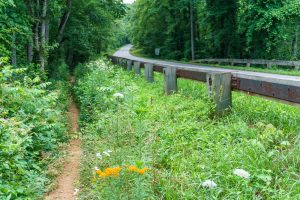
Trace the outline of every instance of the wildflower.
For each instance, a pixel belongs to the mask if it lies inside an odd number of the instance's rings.
[[[119,174],[122,169],[122,168],[118,166],[119,167],[111,168],[106,168],[104,171],[98,170],[96,172],[101,178],[110,177],[110,176],[115,177],[119,177]]]
[[[104,154],[109,157],[110,157],[110,153],[112,153],[112,151],[111,150],[107,150],[102,153]]]
[[[280,144],[283,146],[290,146],[290,145],[289,141],[282,141]]]
[[[100,153],[96,153],[96,157],[102,160],[103,157],[102,156]]]
[[[124,95],[121,93],[116,93],[112,96],[114,97],[119,98],[124,98]]]
[[[251,178],[250,177],[250,173],[242,169],[236,169],[233,171],[233,175],[234,174],[245,179]]]
[[[79,189],[74,189],[74,196],[75,196],[79,193]]]
[[[134,166],[129,166],[128,169],[129,171],[133,171],[138,173],[142,175],[146,173],[145,172],[149,170],[149,168],[144,168],[140,169]]]
[[[202,185],[204,187],[210,189],[212,189],[218,186],[217,185],[214,181],[211,180],[207,180],[203,182]]]
[[[98,171],[100,169],[97,167],[95,167],[95,171]]]

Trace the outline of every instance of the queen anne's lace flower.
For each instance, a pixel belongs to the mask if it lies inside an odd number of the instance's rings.
[[[107,150],[102,153],[104,154],[109,157],[110,157],[110,153],[112,153],[112,151],[111,150]]]
[[[282,141],[280,144],[283,146],[290,146],[290,145],[289,141]]]
[[[117,98],[124,98],[124,95],[121,93],[115,93],[113,96]]]
[[[79,193],[79,189],[74,189],[74,196],[75,196]]]
[[[203,187],[207,188],[212,189],[216,187],[217,187],[217,185],[214,181],[210,180],[207,180],[203,182],[202,185]]]
[[[103,157],[102,156],[100,153],[96,153],[96,157],[102,160]]]
[[[236,169],[233,171],[233,175],[234,174],[245,179],[249,179],[250,177],[250,173],[242,169]]]

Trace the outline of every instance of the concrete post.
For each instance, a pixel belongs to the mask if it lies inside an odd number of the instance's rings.
[[[250,67],[252,65],[249,63],[247,63],[247,67]]]
[[[145,64],[145,79],[149,82],[153,82],[154,80],[154,73],[153,69],[154,65],[152,64]]]
[[[269,69],[273,66],[271,64],[267,64],[267,68]]]
[[[174,67],[165,67],[163,70],[164,74],[165,88],[165,94],[168,95],[169,95],[177,91],[177,81],[176,68]]]
[[[298,71],[299,70],[299,66],[296,65],[294,69]]]
[[[136,75],[141,75],[141,63],[139,62],[134,62],[134,71]]]
[[[211,74],[207,74],[207,84],[208,88],[209,96],[212,99],[216,106],[216,110],[215,108],[216,113],[222,113],[232,107],[232,102],[231,81],[231,73],[213,73]]]
[[[131,60],[127,60],[127,70],[130,71],[132,70],[132,65],[133,61]]]

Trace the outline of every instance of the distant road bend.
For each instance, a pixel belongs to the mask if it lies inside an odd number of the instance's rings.
[[[126,45],[114,53],[113,57],[125,59],[143,63],[150,63],[161,67],[165,66],[172,67],[176,68],[178,70],[182,70],[191,71],[197,73],[231,73],[232,77],[232,80],[237,81],[236,85],[234,89],[270,97],[300,104],[300,77],[294,76],[282,75],[267,73],[246,71],[240,70],[230,69],[226,69],[213,67],[182,63],[178,62],[164,61],[160,60],[137,57],[130,54],[130,50],[132,47],[132,45]]]

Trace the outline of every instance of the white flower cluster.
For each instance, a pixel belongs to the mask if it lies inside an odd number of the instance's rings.
[[[123,97],[124,99],[124,95],[121,93],[115,93],[113,96],[113,97],[122,99]]]
[[[245,179],[249,179],[250,177],[250,173],[242,169],[235,169],[233,172],[233,174],[240,177]],[[212,180],[207,180],[202,183],[202,187],[209,189],[213,189],[217,187],[217,184]]]
[[[113,152],[110,150],[106,150],[101,153],[103,154],[99,153],[96,153],[96,156],[97,158],[102,160],[103,159],[103,155],[110,157],[110,154]]]
[[[245,179],[249,179],[250,177],[250,173],[242,169],[236,169],[233,171],[233,175],[234,174],[240,177]]]
[[[217,185],[214,181],[211,180],[207,180],[203,182],[202,185],[204,187],[210,189],[212,189],[218,186]]]

